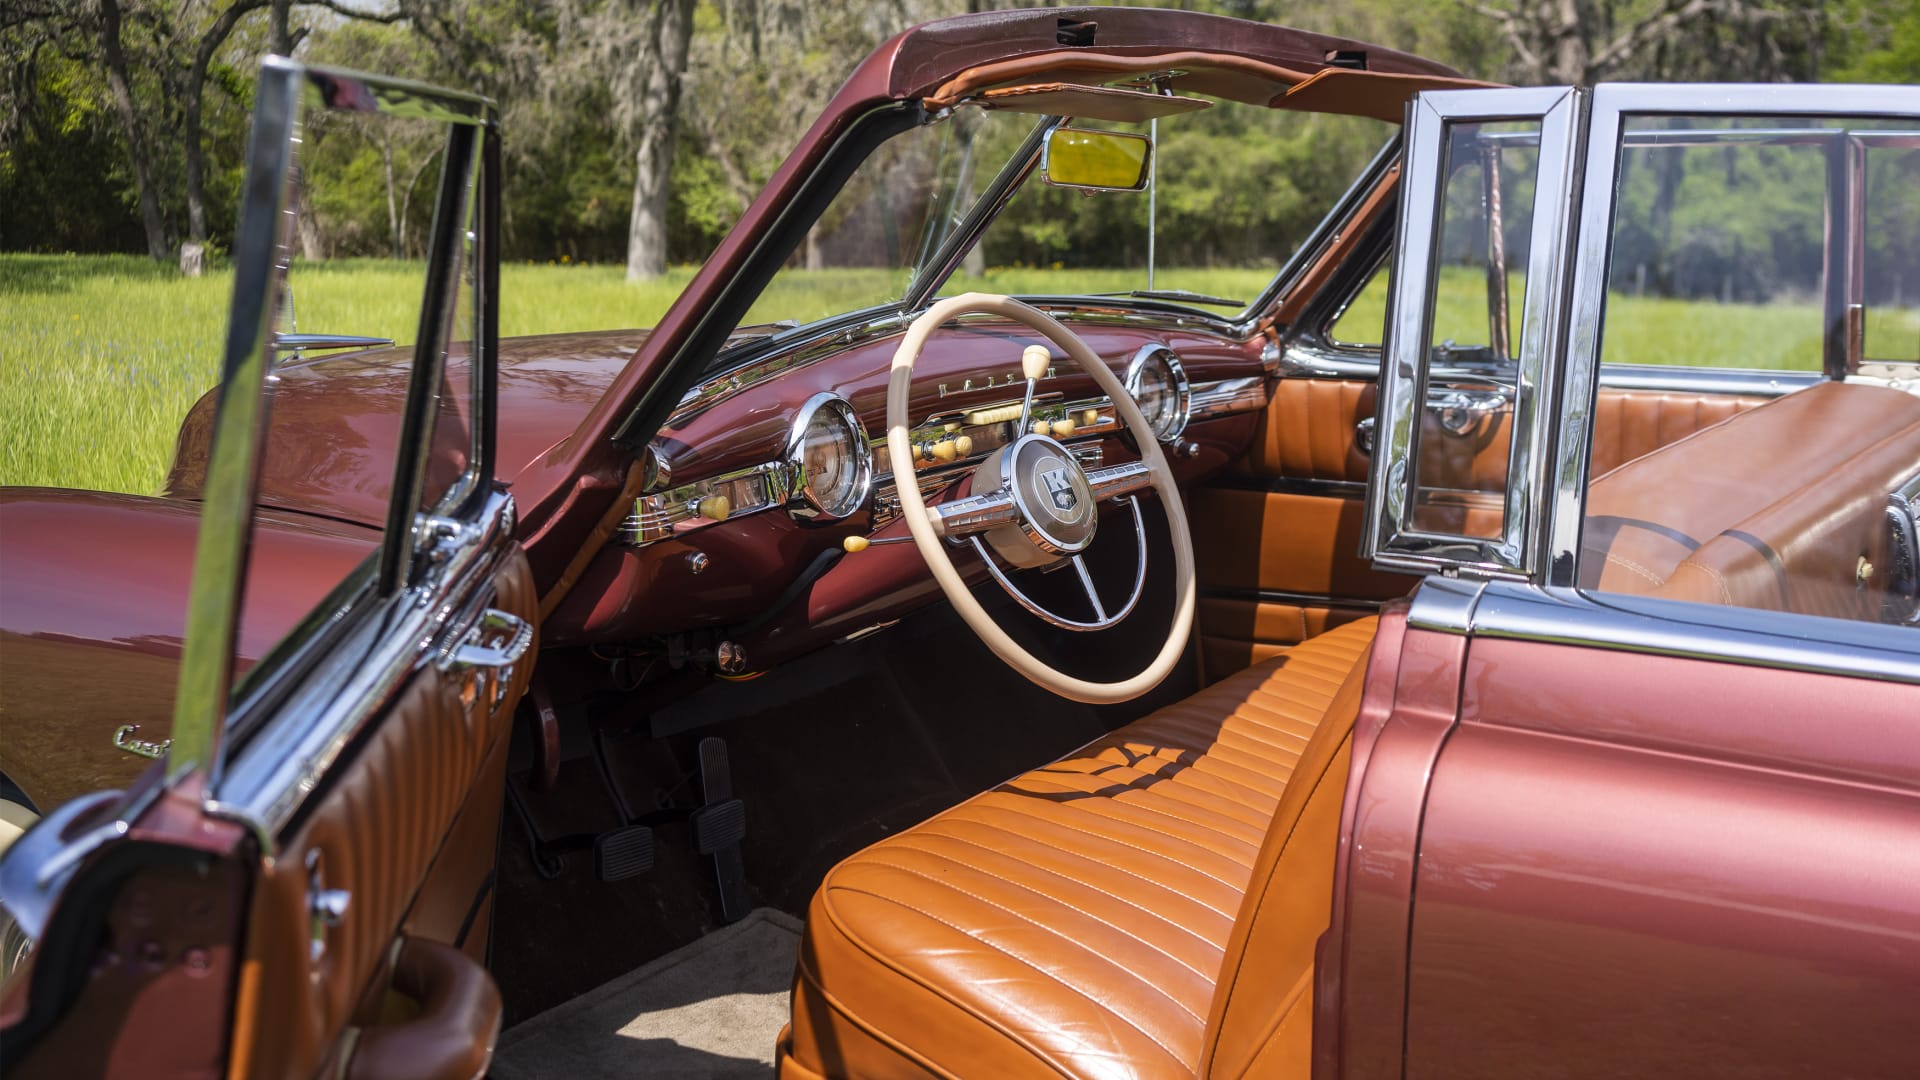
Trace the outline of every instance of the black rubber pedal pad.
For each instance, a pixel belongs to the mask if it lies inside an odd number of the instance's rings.
[[[649,826],[631,825],[607,831],[596,836],[593,845],[595,871],[600,880],[609,882],[627,879],[649,871],[654,863],[654,832]]]
[[[691,814],[690,821],[696,851],[700,854],[711,854],[741,843],[746,833],[745,803],[737,798],[732,798],[701,807]]]

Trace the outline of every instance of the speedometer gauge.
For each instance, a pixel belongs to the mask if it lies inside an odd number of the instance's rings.
[[[840,519],[857,510],[865,501],[872,481],[872,457],[853,407],[844,399],[828,392],[813,396],[800,410],[793,426],[787,456],[792,475],[792,514],[803,519]]]
[[[1124,384],[1160,442],[1171,442],[1183,432],[1189,416],[1190,392],[1188,381],[1176,354],[1163,345],[1148,345],[1137,352],[1128,367]]]

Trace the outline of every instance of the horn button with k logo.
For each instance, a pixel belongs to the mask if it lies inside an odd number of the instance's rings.
[[[1070,555],[1085,549],[1094,537],[1098,519],[1094,497],[1083,468],[1068,449],[1048,436],[1029,434],[1011,444],[1000,459],[1001,481],[1019,513],[1021,535],[1046,556]]]

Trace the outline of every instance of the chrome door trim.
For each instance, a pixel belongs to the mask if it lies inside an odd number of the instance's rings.
[[[1395,282],[1390,296],[1379,397],[1378,449],[1373,459],[1361,548],[1381,568],[1421,571],[1443,569],[1483,576],[1527,577],[1536,571],[1538,519],[1533,505],[1545,489],[1552,411],[1541,407],[1557,400],[1558,374],[1552,360],[1563,324],[1567,267],[1563,232],[1580,146],[1581,91],[1565,87],[1431,92],[1418,95],[1409,110]],[[1537,119],[1541,130],[1519,356],[1514,368],[1512,439],[1501,535],[1495,539],[1421,532],[1412,528],[1411,500],[1419,455],[1424,405],[1431,381],[1432,286],[1443,202],[1447,132],[1455,123]]]
[[[1468,582],[1428,577],[1414,594],[1408,624],[1436,632],[1668,656],[1920,685],[1920,658],[1912,628],[1841,619],[1819,619],[1810,626],[1809,616],[1759,609],[1709,605],[1619,594],[1591,596],[1569,588],[1544,588],[1511,581]]]

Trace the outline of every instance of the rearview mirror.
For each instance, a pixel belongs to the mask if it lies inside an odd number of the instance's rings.
[[[1041,164],[1043,181],[1051,185],[1094,191],[1138,191],[1148,187],[1153,142],[1146,136],[1118,132],[1061,127],[1048,132]]]

